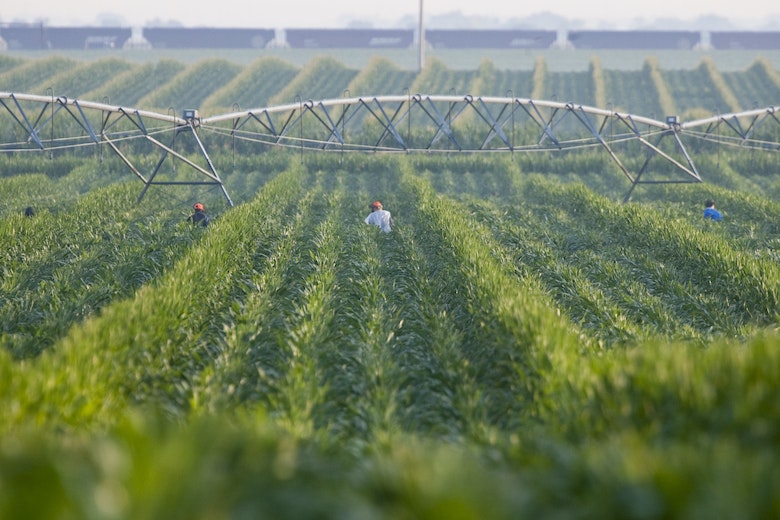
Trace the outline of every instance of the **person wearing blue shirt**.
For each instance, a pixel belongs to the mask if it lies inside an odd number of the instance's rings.
[[[717,221],[722,221],[722,215],[719,211],[715,209],[715,204],[713,200],[710,199],[705,202],[705,209],[703,213],[703,217],[710,220]]]

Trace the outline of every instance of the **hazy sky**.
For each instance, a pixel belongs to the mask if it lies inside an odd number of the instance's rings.
[[[343,27],[351,20],[370,21],[374,27],[392,27],[403,17],[418,17],[420,0],[218,0],[132,0],[128,1],[82,0],[67,3],[60,0],[5,0],[0,8],[0,22],[42,21],[50,25],[95,25],[108,14],[116,15],[123,26],[142,27],[152,21],[177,21],[185,26],[282,28]],[[606,22],[617,28],[626,28],[639,18],[647,22],[662,18],[692,20],[709,14],[724,17],[745,28],[766,28],[767,18],[780,19],[780,2],[773,0],[560,0],[545,2],[527,2],[520,0],[424,0],[425,17],[454,12],[502,20],[549,12],[595,27],[603,27]]]

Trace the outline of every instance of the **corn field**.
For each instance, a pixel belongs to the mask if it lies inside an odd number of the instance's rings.
[[[0,517],[5,518],[636,518],[772,518],[780,515],[780,234],[780,182],[776,152],[737,151],[704,157],[699,166],[713,173],[707,183],[647,188],[623,205],[610,196],[624,189],[594,152],[563,156],[374,155],[279,151],[251,154],[220,150],[214,155],[236,204],[229,208],[217,193],[196,187],[159,187],[138,203],[139,186],[115,159],[96,157],[0,156],[0,316]],[[393,213],[395,228],[388,235],[362,221],[377,198]],[[205,202],[212,222],[204,229],[185,221],[196,199]],[[182,94],[179,81],[142,95],[159,103]],[[715,198],[725,220],[708,223],[700,213],[705,199]],[[561,90],[602,70],[598,67],[586,74],[548,76]],[[604,83],[634,85],[636,78],[605,72]],[[225,73],[243,84],[258,71],[233,68]],[[218,95],[197,94],[218,104],[230,97],[225,86]],[[22,75],[31,65],[17,64],[0,73]],[[704,65],[690,74],[698,82],[713,70]],[[415,81],[435,85],[440,68]],[[738,85],[730,74],[714,83]],[[503,76],[485,64],[480,72]],[[266,88],[255,100],[275,95]],[[354,78],[372,85],[369,74]]]
[[[428,94],[512,97],[554,100],[604,108],[661,119],[666,115],[678,114],[686,120],[776,104],[780,94],[780,73],[769,59],[758,55],[743,71],[721,70],[709,56],[703,55],[697,67],[662,69],[654,56],[645,57],[642,68],[625,70],[604,67],[598,56],[591,57],[589,71],[551,70],[544,56],[537,57],[532,70],[500,70],[489,57],[483,58],[478,68],[465,70],[451,67],[442,58],[430,57],[420,72],[401,69],[387,57],[376,56],[360,71],[339,62],[338,56],[319,55],[299,67],[286,62],[283,54],[258,57],[246,65],[237,64],[227,56],[205,58],[191,63],[165,58],[140,64],[110,55],[86,64],[67,56],[16,59],[0,54],[0,91],[67,97],[159,111],[197,109],[205,116],[228,112],[238,107],[248,109],[296,102],[300,100],[383,95]]]

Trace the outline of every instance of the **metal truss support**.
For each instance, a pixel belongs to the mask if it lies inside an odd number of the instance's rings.
[[[138,200],[142,200],[146,192],[151,185],[208,185],[220,187],[229,205],[232,207],[233,203],[226,190],[204,146],[198,137],[196,127],[190,123],[182,126],[177,126],[173,133],[170,145],[166,145],[150,135],[146,135],[145,138],[162,151],[160,158],[152,173],[149,178],[145,180],[145,185]],[[174,157],[192,168],[208,178],[208,180],[198,181],[157,181],[155,179],[159,172],[162,165],[169,156]],[[210,169],[209,171],[174,150],[174,144],[177,136],[184,132],[191,133],[196,142]]]
[[[722,114],[712,117],[680,124],[682,129],[688,132],[696,132],[699,127],[704,127],[704,130],[696,134],[700,138],[707,140],[725,141],[746,147],[757,148],[773,151],[780,151],[780,144],[775,139],[758,137],[759,130],[769,123],[774,123],[780,125],[778,114],[780,107],[772,106],[764,108],[735,113]]]
[[[0,92],[0,104],[11,119],[24,138],[12,142],[0,143],[0,152],[20,152],[34,150],[52,150],[69,149],[106,144],[144,185],[138,200],[142,200],[151,185],[210,185],[220,188],[229,206],[233,203],[198,133],[199,120],[181,118],[174,115],[157,113],[62,97],[7,93]],[[122,151],[123,143],[139,140],[151,144],[153,148],[161,151],[161,157],[151,174],[145,175],[134,165],[128,153]],[[181,161],[198,174],[204,176],[206,180],[188,180],[162,181],[157,179],[162,164],[169,156]],[[191,135],[198,151],[205,161],[206,167],[202,166],[175,150],[176,137],[181,134]],[[170,144],[166,145],[157,136],[171,134]]]
[[[318,101],[297,99],[295,103],[233,112],[203,118],[172,115],[60,97],[0,92],[0,118],[10,114],[11,124],[2,126],[9,133],[23,134],[23,139],[0,143],[0,153],[28,150],[50,150],[106,144],[144,184],[139,201],[152,185],[211,185],[219,187],[229,205],[233,204],[201,137],[207,133],[272,146],[292,146],[323,151],[429,153],[505,153],[558,152],[594,147],[603,149],[630,183],[627,201],[639,184],[703,182],[682,138],[729,139],[737,145],[780,150],[777,139],[764,137],[763,128],[772,121],[779,123],[776,106],[680,123],[675,116],[662,121],[646,117],[567,102],[508,97],[487,97],[414,94],[327,99]],[[141,172],[122,148],[126,141],[147,142],[162,155],[149,175]],[[162,165],[170,158],[182,162],[201,176],[201,180],[163,180]],[[177,142],[186,136],[190,136],[204,165],[177,151]],[[637,154],[637,142],[647,155],[638,171],[631,172],[624,154]],[[665,162],[679,178],[656,179],[655,159]],[[169,143],[162,142],[165,135],[171,135]]]
[[[679,124],[671,124],[669,129],[663,131],[656,135],[655,142],[652,142],[641,134],[636,125],[631,119],[624,119],[623,123],[627,124],[635,134],[637,140],[647,148],[647,154],[644,162],[635,176],[629,175],[631,186],[624,198],[624,202],[628,202],[636,186],[640,184],[674,184],[703,182],[697,170],[679,135],[680,129]],[[647,173],[650,160],[657,156],[659,156],[675,166],[677,170],[682,172],[687,176],[676,180],[643,180],[643,176]],[[687,164],[686,166],[660,148],[661,141],[669,137],[674,140],[676,149],[684,158]]]

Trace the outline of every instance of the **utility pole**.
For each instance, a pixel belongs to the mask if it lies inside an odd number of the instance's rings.
[[[424,23],[424,19],[423,0],[419,0],[419,26],[418,28],[419,44],[418,67],[418,71],[422,71],[424,64],[425,35]]]

